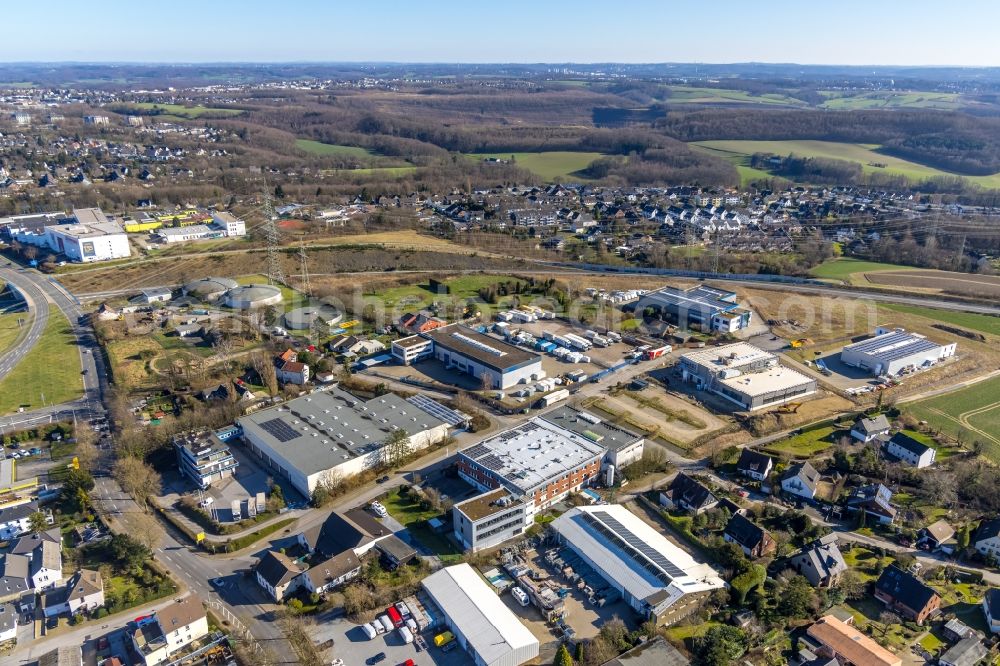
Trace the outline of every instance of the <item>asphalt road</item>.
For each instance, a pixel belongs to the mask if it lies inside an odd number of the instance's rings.
[[[49,312],[49,304],[43,291],[39,288],[31,277],[19,272],[15,269],[5,267],[0,269],[0,278],[15,288],[24,298],[29,311],[32,315],[32,320],[28,331],[13,348],[0,355],[0,379],[2,379],[30,352],[40,339],[47,323]]]

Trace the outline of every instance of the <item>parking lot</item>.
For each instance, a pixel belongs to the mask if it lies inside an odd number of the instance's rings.
[[[385,658],[380,662],[384,666],[396,666],[410,659],[421,666],[432,664],[440,666],[467,666],[471,661],[469,655],[458,646],[447,652],[433,645],[433,636],[443,630],[423,632],[424,640],[428,646],[428,650],[418,650],[417,643],[406,644],[397,631],[377,636],[370,640],[359,625],[343,618],[319,623],[314,631],[316,643],[322,643],[332,638],[334,642],[330,657],[342,659],[346,666],[360,666],[371,663],[369,659],[380,653],[385,653]]]

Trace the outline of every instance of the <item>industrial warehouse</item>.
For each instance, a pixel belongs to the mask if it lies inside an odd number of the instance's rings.
[[[728,333],[747,328],[751,321],[751,311],[739,308],[736,293],[711,287],[706,285],[699,285],[685,290],[672,287],[666,287],[643,295],[635,305],[635,312],[641,313],[649,309],[656,315],[684,329],[693,324],[706,332],[717,332]]]
[[[680,366],[684,380],[694,383],[700,388],[718,395],[737,405],[743,410],[752,411],[780,404],[815,393],[817,389],[816,380],[781,365],[775,355],[743,342],[691,352],[680,357]]]
[[[472,567],[465,563],[441,569],[422,580],[423,588],[441,611],[458,644],[466,650],[477,666],[518,666],[539,656],[539,642]]]
[[[506,389],[516,385],[540,380],[545,377],[540,356],[458,324],[454,324],[395,341],[392,345],[392,355],[398,361],[406,365],[430,358],[440,361],[449,369],[470,375],[491,389]]]
[[[288,480],[308,498],[320,483],[331,482],[354,475],[383,463],[385,454],[383,445],[389,434],[398,429],[404,430],[410,438],[410,450],[419,450],[442,440],[447,436],[450,425],[417,404],[421,401],[409,401],[391,393],[363,401],[338,388],[331,388],[292,400],[282,405],[237,418],[245,444],[267,467]],[[437,414],[450,412],[446,407],[434,403]]]
[[[956,342],[943,345],[932,341],[921,335],[907,332],[900,328],[878,327],[873,338],[845,346],[841,352],[840,359],[844,364],[866,370],[877,376],[896,376],[914,371],[928,368],[947,358],[954,356],[957,346]]]
[[[620,504],[573,508],[552,522],[551,529],[562,548],[561,558],[586,578],[585,570],[598,580],[587,580],[593,587],[601,580],[616,591],[637,613],[661,626],[674,624],[698,608],[702,601],[715,590],[725,588],[725,583],[709,565],[697,561]]]

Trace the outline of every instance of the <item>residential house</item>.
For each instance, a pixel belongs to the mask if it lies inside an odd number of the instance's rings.
[[[942,632],[947,641],[956,642],[969,637],[982,637],[981,633],[966,624],[956,617],[946,622],[942,628]]]
[[[743,475],[758,481],[764,481],[773,469],[774,463],[771,457],[752,449],[744,448],[737,463],[737,471]]]
[[[128,630],[135,651],[144,666],[157,666],[183,650],[188,646],[208,634],[207,616],[199,599],[192,595],[171,604],[138,622]]]
[[[29,531],[30,527],[30,516],[39,511],[38,502],[29,502],[12,506],[8,506],[0,509],[0,540],[6,541],[17,537]]]
[[[415,314],[409,313],[405,313],[400,319],[397,327],[402,331],[406,331],[412,333],[424,333],[446,325],[447,322],[434,316],[422,313]]]
[[[660,503],[672,509],[680,509],[697,514],[710,510],[718,504],[718,500],[708,488],[684,473],[678,473],[666,489],[660,493]]]
[[[944,550],[949,554],[954,551],[956,545],[954,541],[954,537],[956,532],[952,526],[944,520],[939,520],[919,530],[917,537],[917,546],[925,548],[930,551],[935,551],[939,549]]]
[[[839,548],[836,535],[830,534],[817,539],[805,546],[789,559],[789,566],[803,576],[815,587],[828,588],[836,586],[839,582],[842,574],[849,569]]]
[[[723,537],[726,542],[734,543],[739,546],[748,557],[758,558],[773,554],[776,550],[776,543],[767,531],[757,525],[740,513],[736,513],[730,519],[723,532]]]
[[[331,558],[349,550],[360,556],[375,546],[376,542],[393,534],[390,530],[362,512],[349,512],[351,521],[340,515],[332,512],[321,525],[315,525],[296,535],[297,543],[313,555],[322,558]]]
[[[691,662],[678,650],[662,637],[658,637],[642,642],[637,646],[602,664],[601,666],[689,666]]]
[[[309,380],[309,374],[310,370],[307,364],[297,361],[288,361],[279,366],[276,370],[276,377],[279,382],[286,384],[305,385]]]
[[[855,422],[850,432],[851,436],[856,440],[863,443],[867,443],[876,439],[888,436],[890,429],[890,425],[887,418],[883,413],[871,418],[865,417],[859,417]]]
[[[90,612],[105,605],[104,583],[101,574],[97,571],[86,569],[80,569],[70,577],[65,586],[52,589],[46,592],[43,599],[43,610],[45,617],[53,617],[63,614],[74,615],[79,612]]]
[[[997,634],[1000,633],[1000,589],[996,588],[991,588],[984,594],[983,605],[983,609],[987,625],[991,633]]]
[[[71,645],[56,648],[39,656],[37,663],[38,666],[83,666],[82,653],[82,648],[78,645]]]
[[[302,581],[299,577],[305,570],[305,568],[281,552],[275,551],[267,551],[254,568],[255,577],[258,583],[269,595],[274,601],[279,603],[298,588]]]
[[[818,656],[836,658],[840,666],[902,666],[902,659],[881,646],[850,623],[840,620],[832,615],[826,615],[809,627],[806,632],[807,641],[815,646],[814,651]]]
[[[28,563],[28,573],[26,577],[27,582],[30,587],[37,590],[46,590],[62,582],[61,535],[58,529],[54,529],[28,535],[16,539],[11,546],[8,557],[23,557]]]
[[[799,497],[812,500],[815,496],[820,478],[819,472],[808,462],[803,462],[789,467],[781,478],[781,487],[784,492]]]
[[[847,500],[847,506],[849,511],[862,511],[882,524],[890,524],[894,522],[898,512],[896,508],[891,504],[892,492],[882,484],[871,484],[854,488]]]
[[[936,461],[936,452],[934,448],[920,442],[902,432],[898,432],[889,439],[885,446],[886,452],[904,463],[919,469],[931,466]]]
[[[327,559],[299,574],[298,586],[310,593],[324,593],[342,585],[357,576],[361,570],[361,562],[352,550],[347,550],[337,555]]]
[[[345,335],[334,339],[329,344],[329,349],[334,352],[347,355],[363,356],[386,350],[386,346],[381,342],[377,340],[372,340],[353,335]]]
[[[417,555],[416,549],[395,535],[390,535],[375,542],[375,549],[379,552],[381,561],[389,568],[393,570],[412,561]]]
[[[14,601],[18,599],[30,589],[28,579],[30,568],[30,560],[24,555],[7,554],[0,562],[0,603]]]
[[[891,564],[883,572],[875,584],[874,596],[885,604],[887,608],[920,625],[939,610],[941,599],[936,592],[913,575]]]
[[[939,657],[938,662],[939,666],[975,666],[983,662],[989,651],[979,638],[973,636],[964,638],[954,645],[949,648],[946,652]]]
[[[995,518],[990,520],[985,520],[980,523],[971,540],[973,546],[982,556],[996,560],[1000,560],[1000,518]]]
[[[14,605],[10,603],[0,605],[0,645],[16,639],[17,633],[17,622],[18,612]]]

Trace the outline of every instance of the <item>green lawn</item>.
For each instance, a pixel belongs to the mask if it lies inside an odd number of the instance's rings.
[[[904,270],[912,270],[913,267],[868,261],[846,257],[841,257],[827,261],[811,270],[811,275],[818,278],[840,280],[849,282],[853,274],[869,272]]]
[[[877,307],[887,310],[920,316],[935,321],[991,335],[1000,336],[1000,317],[959,311],[941,310],[903,304],[883,303]]]
[[[235,109],[211,107],[206,107],[199,105],[191,107],[178,104],[156,103],[132,103],[124,106],[125,109],[131,108],[141,110],[160,110],[165,114],[180,118],[193,119],[208,114],[235,116],[244,113],[239,109]]]
[[[882,173],[903,176],[917,181],[940,176],[952,176],[956,174],[877,152],[878,144],[861,144],[806,140],[759,141],[753,140],[721,140],[697,142],[692,144],[716,151],[736,155],[749,156],[755,153],[769,153],[781,156],[792,154],[796,156],[833,159],[855,162],[861,165],[864,173]],[[970,181],[986,187],[1000,187],[1000,173],[986,176],[962,176]],[[878,164],[886,166],[872,166]]]
[[[770,93],[755,95],[742,90],[686,86],[670,86],[670,94],[664,101],[670,104],[756,104],[766,106],[807,107],[807,102],[779,93]]]
[[[65,439],[57,442],[53,442],[50,448],[50,456],[53,461],[58,461],[65,458],[68,458],[74,455],[76,450],[76,442]],[[78,427],[89,427],[85,423]]]
[[[431,508],[426,509],[422,507],[419,501],[409,494],[401,494],[395,489],[385,497],[380,500],[392,517],[405,526],[412,536],[429,550],[440,558],[445,565],[456,563],[462,559],[462,551],[454,544],[444,536],[434,533],[427,525],[427,519],[440,516],[441,512]]]
[[[901,108],[921,108],[954,109],[962,106],[960,95],[956,93],[922,92],[877,92],[843,93],[839,91],[821,91],[828,99],[819,106],[826,109],[841,110],[882,109]]]
[[[478,160],[488,157],[510,160],[512,156],[517,166],[532,172],[547,181],[574,180],[586,180],[574,173],[584,169],[594,161],[605,155],[595,152],[551,151],[539,152],[501,153],[490,153],[470,154],[469,157]]]
[[[294,142],[296,147],[311,154],[325,156],[331,155],[349,157],[353,157],[361,159],[373,157],[378,154],[364,148],[353,146],[330,144],[312,140],[302,139],[298,139]]]
[[[445,282],[449,290],[448,294],[440,295],[432,293],[427,284],[415,284],[387,289],[376,292],[365,293],[378,297],[389,308],[401,305],[410,308],[425,308],[431,305],[435,300],[450,301],[457,301],[476,297],[480,289],[512,280],[521,283],[522,281],[502,275],[467,275],[454,278]],[[531,295],[522,295],[522,303],[531,300]]]
[[[928,422],[932,427],[955,437],[960,437],[967,446],[976,440],[983,444],[983,454],[995,462],[1000,462],[1000,376],[954,392],[906,405],[905,410],[917,418]]]
[[[30,327],[33,317],[32,313],[22,312],[20,313],[12,313],[0,315],[0,353],[4,353],[13,347],[22,333],[26,334]]]
[[[27,411],[46,405],[52,405],[74,400],[82,396],[81,362],[75,337],[66,318],[58,311],[52,310],[40,339],[36,345],[0,383],[0,414],[12,413],[22,406]]]
[[[766,445],[764,451],[778,455],[783,455],[795,458],[810,458],[832,446],[836,440],[843,432],[832,426],[812,430]]]

